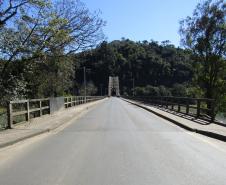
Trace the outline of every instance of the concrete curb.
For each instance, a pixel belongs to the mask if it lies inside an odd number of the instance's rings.
[[[72,121],[72,120],[77,118],[83,111],[91,108],[96,105],[98,104],[93,104],[95,105],[90,105],[85,108],[79,112],[77,114],[75,117],[73,117],[65,122],[63,122],[63,123],[56,126],[54,126],[51,128],[49,128],[42,130],[36,132],[25,136],[14,140],[12,141],[6,142],[2,144],[0,144],[0,149],[3,148],[10,146],[17,143],[28,139],[33,137],[38,136],[42,134],[47,133],[51,131],[55,130],[63,125],[68,123]]]
[[[17,143],[33,137],[40,135],[45,133],[50,132],[51,129],[44,129],[46,130],[39,131],[35,133],[28,135],[24,137],[19,138],[12,141],[1,144],[0,143],[0,148],[2,148],[10,146]]]
[[[217,134],[219,133],[210,132],[193,128],[183,124],[183,123],[177,121],[166,116],[152,110],[139,104],[139,103],[132,102],[128,100],[124,99],[121,99],[129,103],[139,107],[148,111],[160,117],[169,121],[182,128],[191,132],[193,132],[213,138],[221,141],[226,142],[226,137],[225,135]]]

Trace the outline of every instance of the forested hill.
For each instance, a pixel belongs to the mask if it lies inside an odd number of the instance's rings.
[[[177,48],[166,41],[159,44],[155,41],[147,42],[149,41],[136,42],[126,39],[118,40],[109,43],[105,42],[101,43],[96,49],[91,50],[80,53],[76,56],[76,62],[79,67],[85,66],[87,69],[87,77],[88,81],[92,81],[100,93],[100,86],[103,86],[104,91],[107,87],[108,79],[109,75],[115,76],[119,76],[121,92],[123,94],[132,94],[133,86],[133,79],[135,86],[135,93],[138,95],[159,95],[157,94],[168,95],[172,94],[179,96],[185,96],[189,94],[186,90],[192,80],[193,73],[191,55],[189,51],[179,48]],[[82,84],[83,79],[82,70],[77,71],[76,79],[79,84]]]

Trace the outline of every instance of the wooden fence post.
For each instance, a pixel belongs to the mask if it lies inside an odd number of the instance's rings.
[[[75,96],[76,104],[76,105],[80,104],[78,102],[78,98],[79,97]]]
[[[30,119],[30,113],[29,100],[27,100],[26,105],[27,114],[26,119],[28,122]]]
[[[186,114],[189,114],[189,100],[187,98],[186,103]]]
[[[166,106],[165,106],[167,110],[168,108],[168,99],[167,96],[165,100],[166,102]]]
[[[42,115],[42,100],[39,101],[40,113],[40,118]]]
[[[197,115],[195,116],[200,117],[200,100],[197,100]]]
[[[161,96],[160,99],[160,107],[163,107],[163,101]]]
[[[12,109],[12,105],[10,101],[8,104],[7,110],[8,122],[8,123],[7,127],[10,129],[14,128],[13,127],[13,118],[12,114],[13,110]]]
[[[181,112],[181,106],[182,105],[178,104],[178,112]]]
[[[214,122],[215,118],[215,102],[213,101],[211,101],[211,111],[210,109],[211,113],[210,112],[211,115],[211,122]]]

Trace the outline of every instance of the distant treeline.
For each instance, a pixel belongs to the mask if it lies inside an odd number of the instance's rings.
[[[188,50],[177,48],[168,41],[163,42],[160,44],[154,41],[148,42],[149,41],[136,42],[126,39],[121,39],[123,40],[114,41],[110,43],[104,42],[102,43],[95,49],[79,53],[76,57],[77,64],[79,64],[80,68],[84,66],[87,68],[87,79],[93,82],[99,89],[99,95],[100,93],[100,87],[107,88],[108,78],[110,76],[119,76],[121,95],[132,95],[134,90],[136,95],[161,95],[190,96],[194,96],[193,89],[191,85],[193,74],[191,54]],[[79,84],[82,84],[83,80],[83,71],[81,70],[77,72],[76,78]],[[134,89],[132,88],[134,83]]]

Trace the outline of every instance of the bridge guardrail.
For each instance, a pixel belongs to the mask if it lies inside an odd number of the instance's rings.
[[[85,96],[87,97],[83,96],[69,96],[71,97],[66,97],[64,98],[64,102],[65,108],[67,108],[82,104],[87,103],[94,101],[99,100],[104,98],[104,96]]]
[[[48,114],[50,113],[49,98],[44,98],[46,99],[40,99],[22,100],[10,101],[8,104],[8,128],[12,128],[14,124],[25,121],[29,121],[31,119],[36,117],[40,117],[43,115]]]
[[[102,99],[105,97],[101,96],[85,96],[87,97],[81,96],[73,96],[71,97],[60,97],[60,99],[62,98],[65,100],[61,103],[60,101],[56,103],[53,103],[54,102],[54,98],[36,99],[27,100],[23,100],[9,101],[8,104],[8,108],[7,112],[8,122],[7,128],[13,128],[14,125],[21,122],[28,121],[33,118],[40,117],[47,114],[51,114],[55,112],[55,109],[53,112],[53,109],[57,108],[54,106],[58,106],[60,111],[60,107],[67,108],[86,103]],[[52,102],[53,105],[51,105]]]
[[[158,97],[154,97],[148,96],[146,97],[126,97],[124,98],[141,101],[147,103],[149,103],[156,106],[174,111],[188,115],[204,120],[211,122],[214,122],[215,118],[215,99],[198,98],[178,97],[166,96]]]

